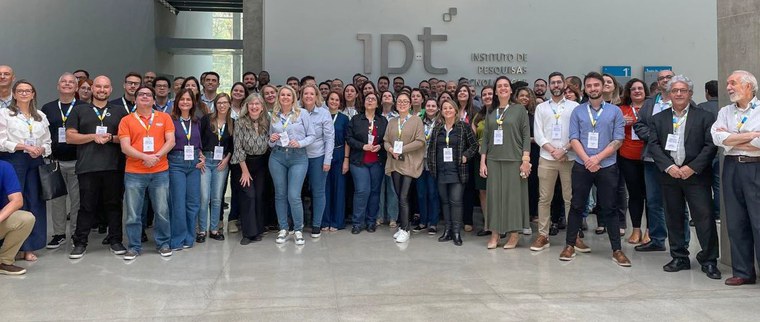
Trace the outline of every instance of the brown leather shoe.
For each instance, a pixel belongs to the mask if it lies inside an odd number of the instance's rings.
[[[757,283],[756,282],[756,281],[752,279],[746,279],[734,276],[725,280],[725,285],[732,286],[739,286],[747,284],[749,285]]]
[[[550,243],[548,237],[543,235],[539,234],[538,238],[531,244],[530,249],[532,251],[540,251],[546,249],[550,247]]]
[[[572,261],[575,256],[575,249],[574,247],[570,245],[566,245],[562,252],[561,251],[559,259],[562,261]]]
[[[22,275],[26,273],[26,269],[10,264],[12,265],[2,264],[0,262],[0,274],[7,275]]]
[[[614,261],[620,266],[624,267],[628,267],[632,266],[630,261],[621,250],[617,250],[613,252],[612,257],[613,261]]]
[[[591,252],[591,248],[584,243],[582,239],[576,237],[575,250],[576,251],[583,253],[587,253]]]

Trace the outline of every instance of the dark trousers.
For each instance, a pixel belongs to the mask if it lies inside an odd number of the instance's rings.
[[[641,224],[644,211],[644,207],[646,196],[646,190],[644,182],[644,164],[642,160],[634,160],[628,159],[618,156],[617,161],[618,166],[621,173],[624,178],[628,193],[628,208],[630,215],[633,228],[641,228]]]
[[[231,179],[232,181],[230,185],[231,192],[230,209],[228,217],[228,221],[235,220],[239,220],[239,201],[241,193],[239,179],[241,175],[241,169],[239,164],[230,164],[229,167],[230,167]]]
[[[409,220],[410,209],[409,204],[409,191],[411,187],[413,179],[412,177],[406,176],[394,171],[391,175],[398,197],[399,201],[399,215],[401,223],[401,228],[407,231],[411,230],[410,229]]]
[[[122,191],[124,176],[118,171],[101,171],[81,174],[77,175],[80,183],[80,207],[77,219],[76,231],[73,239],[75,245],[88,246],[88,236],[92,228],[98,224],[98,214],[101,214],[106,219],[108,226],[108,233],[107,238],[111,244],[121,243],[123,239],[122,226]]]
[[[733,276],[754,280],[757,276],[754,265],[756,259],[760,259],[760,194],[760,163],[739,163],[733,156],[725,156],[724,165],[721,185],[723,192],[727,229],[730,243]]]
[[[476,195],[479,193],[475,186],[474,180],[469,180],[464,185],[463,208],[463,216],[462,220],[464,225],[473,225],[473,215],[475,203]],[[467,165],[468,171],[472,174],[479,175],[479,164],[477,165],[473,162],[468,162]]]
[[[685,210],[685,203],[688,203],[691,216],[694,222],[698,240],[702,249],[696,257],[700,264],[716,263],[719,254],[716,224],[712,216],[711,194],[712,194],[710,185],[688,184],[682,180],[675,181],[667,178],[668,174],[662,173],[663,179],[660,181],[664,183],[662,187],[666,221],[668,231],[670,251],[672,258],[689,258],[688,244],[684,230],[688,229],[689,225],[684,225],[684,221],[687,217]]]
[[[462,213],[464,189],[465,185],[459,182],[454,183],[438,183],[438,192],[444,217],[445,229],[454,232],[459,232],[462,226]]]
[[[562,193],[562,187],[560,179],[558,175],[555,185],[554,193],[551,204],[551,222],[556,224],[560,222],[565,220],[565,212],[564,201]],[[539,171],[532,171],[537,173]]]
[[[597,203],[600,209],[598,215],[605,222],[611,246],[613,251],[621,249],[617,203],[617,188],[619,180],[619,172],[616,164],[603,168],[598,171],[593,173],[586,169],[585,166],[576,162],[573,166],[572,173],[572,188],[571,208],[569,212],[568,224],[566,238],[566,244],[574,246],[576,238],[581,227],[583,215],[587,204],[592,185],[596,185],[597,189]]]
[[[265,231],[264,222],[264,207],[265,203],[264,194],[265,181],[268,165],[267,159],[263,155],[257,156],[252,156],[248,155],[245,161],[247,167],[252,178],[250,186],[242,187],[240,184],[240,177],[234,178],[233,185],[237,185],[240,189],[240,196],[238,199],[239,219],[243,238],[253,238],[261,234]]]

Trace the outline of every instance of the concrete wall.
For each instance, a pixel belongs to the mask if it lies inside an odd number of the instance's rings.
[[[363,46],[356,33],[372,34],[372,80],[380,76],[380,33],[403,34],[410,38],[415,54],[422,54],[423,48],[417,37],[425,27],[432,27],[432,34],[448,34],[447,42],[434,42],[432,46],[432,64],[436,67],[448,67],[447,80],[462,76],[470,78],[494,79],[496,75],[478,75],[477,66],[525,66],[527,74],[507,75],[513,78],[530,80],[546,76],[554,70],[577,75],[593,70],[599,71],[602,65],[632,65],[634,77],[643,77],[642,65],[671,65],[678,72],[690,76],[699,86],[694,100],[703,101],[702,83],[717,77],[716,0],[609,0],[605,1],[591,0],[564,1],[554,0],[454,0],[441,1],[369,0],[278,1],[266,0],[264,4],[264,69],[270,71],[274,82],[281,83],[289,75],[313,74],[320,79],[339,77],[347,81],[354,73],[363,71]],[[469,58],[472,52],[525,53],[528,58],[526,63],[475,63]],[[421,61],[415,59],[405,77],[416,84],[420,79],[433,76],[426,72]],[[403,62],[403,47],[392,42],[389,49],[389,66],[400,66]],[[457,13],[450,22],[444,22],[442,16],[451,7],[457,7]]]
[[[88,70],[92,76],[103,74],[110,76],[119,89],[123,81],[123,75],[130,71],[142,72],[155,68],[154,23],[154,1],[90,0],[64,1],[56,0],[1,0],[0,5],[0,29],[3,35],[0,39],[0,64],[7,64],[14,68],[18,79],[25,78],[34,83],[38,90],[38,101],[47,102],[57,97],[55,88],[58,76],[64,72],[82,68]],[[113,95],[120,95],[120,91],[115,91]]]

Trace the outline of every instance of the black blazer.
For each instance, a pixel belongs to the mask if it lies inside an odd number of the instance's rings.
[[[349,122],[348,131],[347,142],[350,148],[349,160],[350,164],[357,165],[366,165],[363,163],[364,153],[363,146],[367,144],[367,140],[369,132],[369,125],[370,123],[364,112],[353,117]],[[377,133],[376,137],[378,141],[377,144],[381,146],[378,157],[380,162],[384,165],[386,158],[386,154],[385,149],[382,148],[384,142],[383,138],[385,134],[388,123],[387,119],[378,113],[376,113],[374,117],[374,125],[377,129]]]
[[[711,127],[716,118],[711,113],[698,108],[694,105],[690,105],[684,131],[684,136],[685,157],[683,165],[687,165],[696,172],[685,182],[689,184],[712,184],[712,161],[718,151],[712,140]],[[675,164],[670,151],[664,150],[668,134],[673,134],[673,109],[667,109],[653,116],[650,123],[651,127],[648,139],[649,150],[658,168],[663,172],[670,166]],[[663,173],[663,184],[671,184],[683,180],[672,178],[668,173]]]

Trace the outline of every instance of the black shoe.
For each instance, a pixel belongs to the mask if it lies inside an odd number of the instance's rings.
[[[663,246],[657,245],[652,242],[648,242],[650,243],[635,246],[635,251],[644,252],[664,251],[667,249]]]
[[[107,231],[107,226],[103,225],[100,225],[98,228],[98,233],[101,234],[105,234]]]
[[[451,235],[453,235],[453,243],[457,246],[461,246],[463,242],[461,238],[461,233],[459,232],[455,232]]]
[[[438,239],[439,242],[444,242],[452,240],[452,236],[450,231],[449,229],[445,229],[443,232],[443,233]]]
[[[148,237],[145,231],[145,230],[142,231],[141,242],[146,242],[148,241]]]
[[[663,266],[663,270],[667,272],[677,272],[683,270],[687,270],[691,268],[689,259],[679,258],[675,258],[672,260],[667,264]]]
[[[368,225],[366,230],[370,233],[374,233],[376,230],[376,226],[375,224],[372,224]]]
[[[114,255],[124,255],[127,251],[123,244],[119,242],[120,243],[115,243],[110,245],[110,249]]]
[[[78,245],[76,246],[75,246],[69,255],[69,258],[72,259],[78,259],[83,257],[86,252],[86,246]]]
[[[206,240],[206,234],[204,233],[198,233],[196,237],[196,243],[204,243]]]
[[[418,233],[425,229],[426,227],[422,225],[419,225],[415,226],[412,230],[413,232]]]
[[[240,243],[240,245],[244,245],[242,246],[249,245],[251,243],[252,243],[253,240],[247,237],[242,237]]]
[[[66,243],[66,238],[65,234],[63,235],[53,235],[51,240],[46,246],[47,249],[56,249],[60,247],[62,245]]]
[[[360,233],[362,229],[358,226],[353,226],[351,232],[353,234],[358,234]]]
[[[429,236],[430,235],[436,235],[437,233],[438,232],[436,227],[434,226],[430,226],[427,231],[428,231]]]
[[[701,266],[701,268],[702,272],[706,273],[707,277],[713,279],[718,279],[718,280],[722,278],[722,275],[716,264],[711,263],[709,264],[705,264]]]
[[[258,242],[256,241],[261,241],[263,239],[262,234],[261,234],[254,236],[252,239],[252,240]]]
[[[101,244],[104,245],[108,245],[112,244],[110,242],[110,236],[106,236],[102,241]]]
[[[597,227],[595,230],[595,234],[600,235],[605,234],[607,232],[606,227]]]
[[[549,234],[551,236],[554,236],[558,234],[559,232],[558,224],[554,223],[550,225]]]
[[[222,232],[218,232],[216,233],[210,232],[209,234],[209,238],[219,241],[221,241],[225,240],[225,238]]]
[[[563,230],[566,229],[566,222],[564,218],[560,218],[559,222],[557,223],[557,227],[559,230]]]
[[[487,236],[491,235],[491,231],[485,230],[481,230],[477,232],[476,235],[480,237]]]

